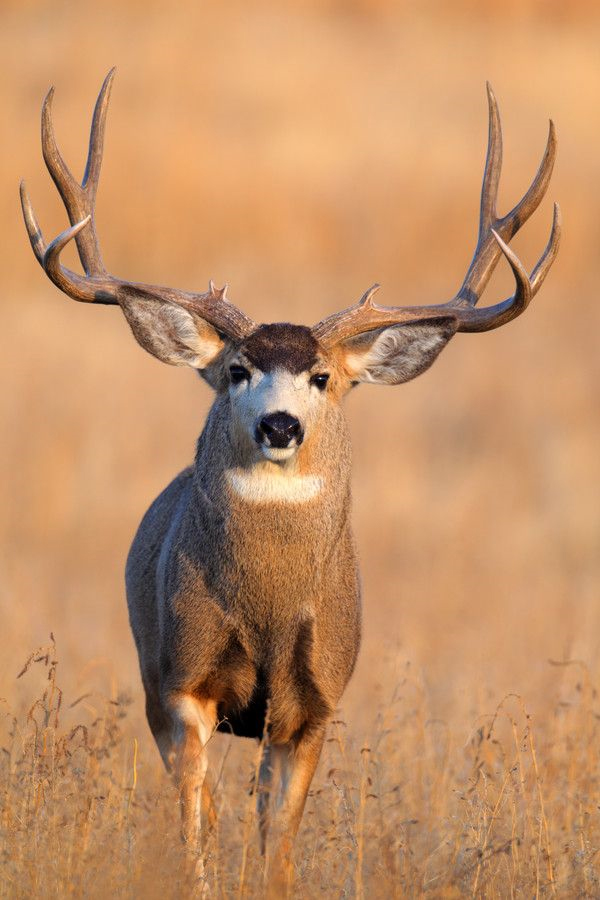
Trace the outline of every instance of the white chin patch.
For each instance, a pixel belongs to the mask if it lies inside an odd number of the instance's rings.
[[[293,456],[297,449],[296,445],[291,447],[283,448],[279,448],[269,447],[261,443],[260,448],[266,459],[276,462],[281,462],[289,459]]]

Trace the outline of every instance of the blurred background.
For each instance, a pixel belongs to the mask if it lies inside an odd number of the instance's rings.
[[[192,3],[124,2],[4,2],[1,11],[0,139],[2,226],[2,433],[0,696],[17,703],[21,660],[52,631],[57,639],[62,684],[75,694],[112,684],[134,696],[131,726],[154,761],[124,597],[123,568],[130,541],[146,507],[175,473],[189,463],[212,396],[191,372],[161,365],[138,348],[118,310],[71,302],[48,282],[31,253],[18,205],[18,180],[24,176],[47,239],[66,227],[66,216],[42,162],[39,135],[40,105],[48,86],[55,85],[54,118],[59,146],[75,173],[83,170],[92,107],[105,73],[117,65],[96,219],[108,270],[125,278],[196,290],[229,281],[232,300],[256,320],[310,323],[353,302],[377,279],[383,305],[443,302],[457,290],[474,250],[487,132],[486,78],[491,81],[500,105],[506,143],[499,209],[508,210],[525,191],[542,157],[550,115],[558,127],[559,155],[547,199],[513,244],[530,269],[547,243],[553,199],[562,203],[565,236],[557,262],[528,313],[506,328],[484,335],[458,335],[428,374],[401,388],[360,387],[346,401],[354,447],[354,518],[363,571],[365,636],[358,667],[343,701],[343,713],[357,734],[371,727],[373,716],[410,664],[432,718],[442,718],[460,745],[509,690],[522,694],[530,709],[546,714],[562,692],[566,669],[548,663],[579,659],[597,680],[600,643],[599,567],[600,213],[600,17],[593,2],[394,2],[387,0]],[[513,288],[501,262],[483,302],[494,302]]]

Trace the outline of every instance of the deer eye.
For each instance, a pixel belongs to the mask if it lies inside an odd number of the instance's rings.
[[[315,386],[321,391],[325,390],[330,377],[329,373],[318,373],[311,376],[310,380],[310,384]]]
[[[249,371],[244,367],[240,365],[232,365],[229,370],[230,374],[230,379],[232,384],[239,384],[243,381],[250,381],[251,376]]]

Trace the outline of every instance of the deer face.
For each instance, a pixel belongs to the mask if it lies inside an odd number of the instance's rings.
[[[254,456],[280,463],[292,458],[306,439],[310,439],[334,398],[328,388],[332,375],[332,361],[322,349],[308,327],[285,324],[261,325],[237,348],[227,355],[223,362],[231,411],[231,430],[235,440]]]

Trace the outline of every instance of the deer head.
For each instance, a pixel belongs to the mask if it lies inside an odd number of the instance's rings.
[[[211,281],[207,292],[198,294],[121,280],[108,273],[102,261],[94,221],[94,207],[101,165],[106,116],[114,70],[104,80],[94,111],[87,162],[82,183],[76,181],[61,156],[54,135],[51,117],[52,89],[45,99],[42,112],[42,144],[44,159],[67,210],[72,226],[46,245],[23,183],[21,187],[22,210],[33,251],[49,278],[67,295],[79,301],[120,306],[139,345],[165,363],[193,367],[219,394],[229,397],[232,433],[244,459],[267,459],[280,464],[294,457],[301,445],[316,431],[333,403],[337,404],[351,386],[361,382],[392,385],[408,381],[426,370],[456,332],[482,332],[504,325],[522,313],[541,286],[557,254],[561,228],[559,207],[555,205],[551,234],[547,247],[530,275],[507,244],[537,208],[547,190],[556,154],[556,138],[552,121],[543,159],[535,178],[522,198],[507,215],[497,216],[496,204],[502,157],[502,140],[498,106],[488,84],[489,138],[481,199],[479,233],[474,256],[459,292],[446,303],[414,307],[382,307],[372,300],[379,286],[370,287],[356,306],[331,315],[311,328],[286,324],[258,325],[227,299],[227,285],[218,290]],[[517,286],[512,296],[484,309],[475,307],[502,255],[511,267]],[[74,238],[85,274],[73,272],[60,263],[61,250]]]

